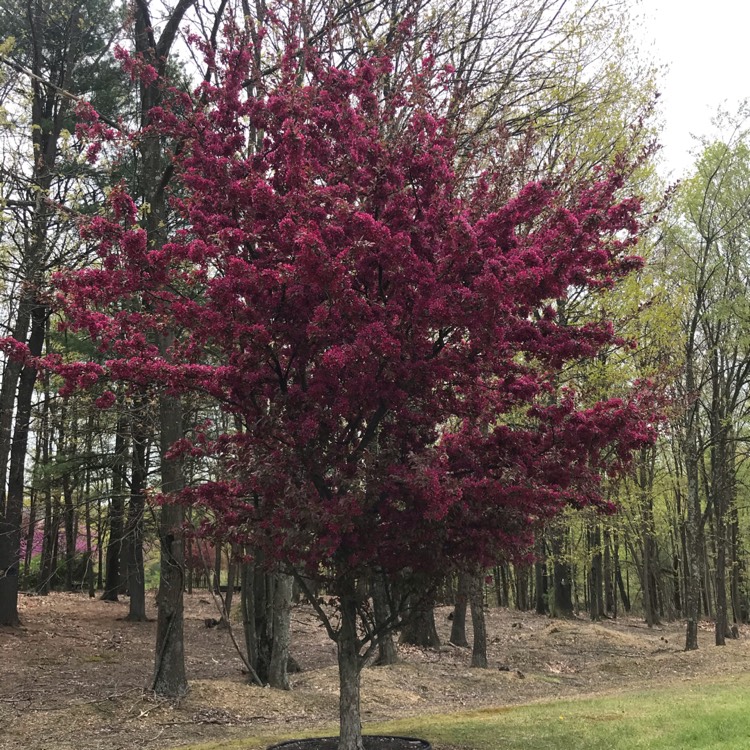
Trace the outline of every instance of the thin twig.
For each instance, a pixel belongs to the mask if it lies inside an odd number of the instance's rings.
[[[0,55],[0,62],[6,65],[17,72],[27,76],[60,94],[64,97],[69,99],[79,104],[89,104],[84,98],[73,93],[45,79],[23,65],[9,58],[4,55]],[[120,132],[124,132],[121,125],[107,117],[98,113],[100,120],[114,129]]]
[[[217,594],[214,588],[218,589],[218,581],[215,581],[215,587],[209,585],[209,591],[220,615],[221,621],[225,623],[226,629],[235,648],[254,682],[260,687],[264,687],[263,683],[240,647],[235,637],[232,626],[225,608],[225,603],[220,591]],[[197,544],[206,575],[207,579],[210,569],[206,561],[203,547],[198,539]]]
[[[56,711],[67,710],[82,706],[93,705],[110,701],[123,697],[136,691],[142,691],[142,688],[131,688],[131,689],[118,693],[110,694],[104,697],[90,700],[71,703],[63,706],[43,707],[29,707],[28,711]]]

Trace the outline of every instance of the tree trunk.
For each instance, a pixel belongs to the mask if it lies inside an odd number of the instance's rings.
[[[673,595],[673,606],[676,614],[679,616],[682,610],[681,585],[679,557],[675,549],[675,551],[672,556],[672,573]]]
[[[230,621],[235,585],[237,564],[236,561],[236,545],[231,545],[229,549],[229,554],[227,568],[227,585],[223,605],[223,612],[222,619],[229,623]]]
[[[256,673],[263,684],[269,683],[270,675],[270,665],[274,642],[273,623],[273,604],[275,588],[274,574],[264,573],[259,563],[244,563],[242,567],[242,581],[241,602],[248,662]]]
[[[450,643],[456,646],[463,647],[468,647],[469,643],[466,634],[466,615],[472,580],[471,574],[465,572],[461,572],[458,577],[458,584],[454,608],[450,639]]]
[[[188,688],[185,669],[183,634],[183,610],[184,562],[183,539],[184,509],[178,503],[168,502],[162,506],[159,525],[161,570],[157,604],[158,611],[155,662],[153,688],[156,694],[166,697],[180,697],[186,694]],[[166,458],[167,451],[182,434],[182,412],[180,400],[162,393],[160,400],[162,491],[166,494],[179,491],[183,484],[180,460]]]
[[[605,613],[608,615],[614,615],[616,606],[615,599],[615,587],[612,566],[612,557],[610,539],[610,530],[605,525],[603,537],[603,567],[604,589],[604,601]]]
[[[639,504],[641,527],[642,564],[640,568],[641,582],[643,594],[643,604],[646,623],[650,628],[659,623],[657,583],[658,559],[658,553],[653,513],[653,491],[655,472],[655,462],[656,454],[654,448],[645,448],[640,451],[636,472],[639,495]]]
[[[74,573],[77,537],[77,522],[74,498],[74,481],[70,471],[66,470],[61,478],[63,501],[63,518],[65,538],[65,588],[68,592],[74,589]],[[64,406],[61,413],[60,443],[64,458],[67,462],[74,458],[77,452],[77,441],[76,414]]]
[[[241,566],[241,590],[240,597],[246,653],[248,662],[257,673],[258,669],[258,640],[256,628],[254,609],[254,585],[255,573],[253,563],[243,562]],[[258,675],[262,681],[263,676]]]
[[[473,631],[473,642],[471,662],[470,666],[477,668],[487,668],[488,664],[487,657],[487,641],[484,608],[484,577],[481,572],[471,576],[470,583],[470,606]]]
[[[40,565],[39,583],[37,590],[40,595],[47,595],[51,586],[53,571],[53,552],[58,532],[59,520],[55,511],[56,504],[49,486],[45,491],[45,511],[42,550]]]
[[[701,599],[705,616],[710,620],[713,616],[713,611],[712,604],[713,600],[711,588],[712,588],[712,578],[709,559],[708,545],[705,533],[700,535],[703,543],[700,552],[701,567],[700,570],[700,585]]]
[[[545,543],[543,535],[540,533],[536,541],[535,582],[535,610],[537,614],[544,615],[548,613],[548,585],[545,552]]]
[[[572,573],[570,565],[567,561],[565,546],[565,536],[567,532],[567,527],[551,529],[551,546],[553,558],[553,586],[554,610],[552,614],[556,617],[573,617],[572,589]]]
[[[77,534],[77,523],[73,493],[72,480],[70,474],[66,474],[62,479],[64,518],[65,542],[65,587],[66,591],[73,591],[74,587],[74,574]]]
[[[268,683],[270,675],[270,663],[274,637],[273,630],[273,604],[275,588],[275,578],[273,574],[265,572],[256,567],[254,591],[255,595],[254,606],[255,626],[258,642],[258,673],[264,683]]]
[[[220,584],[222,569],[222,542],[218,539],[215,541],[214,556],[213,589],[215,594],[220,594]]]
[[[733,506],[734,474],[735,455],[732,447],[734,443],[731,432],[731,428],[727,426],[726,420],[722,420],[717,430],[718,434],[714,447],[715,459],[712,468],[714,492],[714,509],[716,552],[715,587],[716,591],[715,645],[725,645],[725,637],[731,637],[728,624],[727,579],[727,511]]]
[[[341,626],[337,641],[338,663],[340,686],[339,706],[340,720],[340,729],[338,750],[364,750],[361,729],[360,694],[360,682],[361,660],[359,653],[357,638],[356,605],[354,590],[344,593],[341,597]]]
[[[95,597],[94,560],[92,538],[91,501],[91,468],[89,464],[86,469],[85,475],[84,492],[84,511],[85,515],[84,520],[85,527],[86,549],[87,564],[86,571],[86,582],[90,599]],[[87,453],[91,454],[92,446],[92,437],[93,417],[90,415],[86,439],[87,443],[86,447]]]
[[[293,576],[283,573],[277,573],[274,590],[273,613],[273,641],[269,669],[269,683],[271,687],[286,690],[290,689],[287,670],[290,642],[290,625]]]
[[[98,559],[97,572],[97,577],[96,586],[98,590],[103,590],[104,553],[104,549],[103,528],[104,528],[101,503],[97,501],[97,555]]]
[[[685,454],[687,485],[687,515],[685,523],[685,547],[688,566],[685,572],[686,584],[686,602],[685,606],[686,622],[686,633],[685,650],[694,650],[698,648],[698,623],[700,618],[701,542],[700,526],[701,520],[701,513],[698,483],[698,462],[694,436],[690,433],[685,440]]]
[[[720,646],[725,645],[726,634],[728,629],[726,585],[726,544],[725,539],[726,535],[723,518],[720,523],[717,518],[717,552],[715,578],[716,595],[715,616],[715,645]]]
[[[5,515],[5,505],[7,497],[6,486],[12,440],[14,407],[19,379],[22,368],[22,362],[12,359],[8,359],[5,364],[0,387],[0,516]],[[12,334],[14,340],[25,341],[27,337],[31,319],[31,306],[21,301]]]
[[[20,550],[24,492],[25,466],[36,372],[33,367],[25,365],[20,373],[16,407],[15,424],[11,449],[8,479],[8,491],[4,515],[0,516],[0,625],[17,626],[21,623],[18,614],[18,590],[20,567]],[[31,333],[28,345],[32,355],[39,356],[42,351],[46,331],[47,311],[42,305],[35,305],[32,311]]]
[[[121,591],[121,563],[125,530],[124,517],[125,510],[124,503],[124,462],[127,450],[125,433],[126,429],[125,415],[119,417],[117,421],[112,472],[112,490],[109,515],[109,534],[106,555],[106,569],[104,590],[101,596],[102,600],[116,602]]]
[[[141,159],[139,172],[143,201],[151,208],[144,219],[149,246],[157,249],[163,246],[168,223],[168,207],[164,190],[167,175],[164,170],[169,162],[164,143],[157,133],[150,131],[152,109],[161,104],[170,52],[184,16],[195,0],[181,0],[169,10],[168,22],[163,25],[158,40],[154,37],[154,27],[147,2],[137,2],[134,6],[135,51],[145,62],[152,65],[159,76],[150,81],[141,78],[139,86],[142,136],[138,143]],[[160,538],[161,560],[157,626],[156,656],[153,687],[158,694],[170,697],[184,695],[187,691],[183,638],[183,614],[184,564],[183,528],[185,514],[182,506],[169,503],[163,506],[160,519]],[[165,494],[177,492],[183,488],[182,466],[180,460],[167,458],[168,449],[182,436],[182,406],[179,400],[163,391],[160,396],[160,447],[162,490]],[[158,343],[161,356],[169,360],[175,335],[172,331],[160,336]]]
[[[371,592],[373,603],[375,626],[379,633],[377,640],[378,648],[378,655],[375,663],[380,666],[385,666],[397,663],[398,655],[393,636],[391,620],[392,614],[388,599],[388,594],[385,581],[382,574],[374,573],[371,584]]]
[[[420,596],[412,596],[408,616],[400,637],[400,642],[427,648],[440,649],[440,642],[435,623],[434,614],[434,596],[418,595]]]
[[[591,619],[595,621],[601,619],[604,615],[604,603],[603,588],[604,582],[601,534],[600,525],[596,524],[589,528],[588,533],[589,548],[591,555],[591,562],[589,580],[589,611]]]
[[[499,567],[500,576],[499,577],[499,600],[500,598],[499,606],[508,608],[510,605],[510,600],[508,576],[508,567],[507,563],[502,563]]]
[[[525,565],[514,565],[516,585],[515,594],[515,600],[516,610],[525,611],[529,609],[529,568]]]
[[[748,619],[748,610],[746,602],[741,593],[744,581],[744,565],[741,547],[738,511],[735,503],[731,510],[731,521],[730,525],[732,562],[731,569],[731,596],[734,624],[747,623]]]
[[[39,494],[37,486],[32,486],[29,495],[29,508],[25,533],[25,553],[23,563],[23,577],[25,586],[28,579],[32,558],[34,554],[34,546],[36,533],[38,506],[38,498]],[[32,466],[36,467],[40,466],[43,438],[41,424],[37,431],[35,442],[34,455],[32,461]]]
[[[143,622],[147,620],[145,588],[145,576],[143,550],[143,532],[145,505],[147,441],[143,420],[144,419],[145,399],[141,399],[139,408],[135,410],[132,420],[131,484],[127,523],[125,532],[127,555],[127,582],[130,599],[127,621]]]

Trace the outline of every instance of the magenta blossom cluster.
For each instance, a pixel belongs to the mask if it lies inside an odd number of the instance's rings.
[[[261,80],[251,94],[253,50],[247,40],[230,40],[221,54],[212,55],[215,82],[203,84],[195,100],[176,94],[172,105],[151,110],[150,134],[180,145],[172,201],[177,227],[164,242],[154,243],[140,224],[137,203],[120,184],[109,194],[109,212],[90,221],[83,235],[99,249],[99,265],[57,277],[60,305],[71,328],[92,337],[105,364],[51,362],[73,391],[103,379],[211,397],[236,418],[241,431],[173,447],[220,463],[219,480],[187,488],[180,499],[212,509],[217,533],[261,552],[264,560],[289,562],[310,574],[335,578],[375,567],[385,571],[445,571],[453,565],[484,565],[527,548],[535,526],[569,504],[601,504],[600,475],[626,466],[632,452],[655,439],[645,395],[581,405],[574,391],[557,386],[562,369],[621,343],[608,320],[571,325],[558,312],[571,291],[593,295],[641,265],[633,250],[638,238],[640,202],[629,193],[627,164],[572,182],[531,182],[508,199],[503,165],[485,173],[480,162],[456,173],[457,147],[450,126],[428,94],[435,78],[428,66],[413,76],[397,99],[385,97],[383,80],[392,73],[388,58],[363,59],[354,71],[337,70],[308,53],[302,80],[298,50],[289,51],[278,77]],[[104,408],[113,401],[109,391],[98,400]],[[156,342],[173,341],[166,353]]]

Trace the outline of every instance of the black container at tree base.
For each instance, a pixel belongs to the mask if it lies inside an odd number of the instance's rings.
[[[431,745],[426,740],[408,737],[380,735],[362,735],[364,750],[431,750]],[[266,750],[338,750],[339,737],[321,737],[287,741],[272,745]]]

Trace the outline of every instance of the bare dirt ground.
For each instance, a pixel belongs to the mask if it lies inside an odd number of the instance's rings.
[[[22,597],[22,629],[0,629],[0,748],[11,750],[149,750],[320,727],[337,719],[337,677],[334,646],[305,606],[293,610],[293,652],[303,671],[293,676],[293,691],[285,692],[251,686],[226,631],[205,628],[204,619],[217,616],[211,597],[204,592],[186,596],[186,652],[191,691],[180,701],[159,700],[146,692],[152,666],[155,623],[126,623],[127,603],[106,603],[77,593]],[[488,613],[490,670],[469,670],[470,651],[446,645],[438,652],[402,647],[400,665],[368,668],[363,677],[363,722],[371,721],[622,690],[675,681],[744,673],[750,668],[750,638],[745,634],[722,649],[714,647],[710,624],[702,627],[700,651],[683,653],[683,629],[679,622],[651,629],[635,618],[593,624],[586,619],[554,620],[527,613],[492,608]],[[448,607],[437,611],[438,628],[445,644],[449,637]]]

